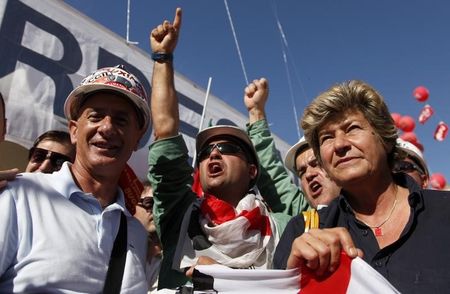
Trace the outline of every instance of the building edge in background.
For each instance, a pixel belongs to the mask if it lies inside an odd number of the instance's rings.
[[[6,141],[16,144],[26,151],[38,135],[50,129],[67,130],[67,124],[63,112],[63,105],[67,96],[83,77],[101,67],[123,64],[140,79],[146,89],[147,93],[151,93],[152,60],[149,53],[127,43],[124,39],[65,3],[57,0],[42,1],[24,0],[8,0],[0,2],[0,55],[2,59],[0,66],[0,91],[4,96],[6,104],[6,115],[8,122]],[[181,132],[186,139],[190,156],[194,156],[196,134],[198,133],[206,90],[176,72],[175,82],[179,97],[180,105]],[[205,121],[210,121],[214,124],[233,124],[244,128],[247,121],[247,117],[217,97],[211,94],[205,114]],[[147,162],[148,147],[152,140],[151,126],[140,142],[139,148],[128,161],[140,179],[145,178],[148,169]],[[290,145],[275,135],[275,141],[283,157]],[[19,168],[23,151],[19,151],[17,161],[13,160],[8,166],[16,164]],[[0,166],[2,166],[5,155],[0,156]],[[8,154],[15,148],[8,148]]]

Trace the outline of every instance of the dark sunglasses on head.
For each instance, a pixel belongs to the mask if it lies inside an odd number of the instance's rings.
[[[200,162],[209,157],[215,147],[222,154],[231,155],[236,154],[240,152],[243,152],[242,148],[237,145],[233,143],[227,142],[221,142],[223,143],[218,143],[209,145],[200,150],[198,154],[198,162]]]
[[[34,147],[32,147],[29,152],[29,160],[30,162],[38,164],[42,163],[47,159],[49,159],[51,164],[55,169],[59,170],[64,162],[67,161],[71,162],[71,158],[65,155],[55,152],[40,148]]]
[[[139,206],[147,210],[151,210],[153,208],[154,200],[153,202],[153,197],[149,196],[145,196],[145,197],[140,198],[137,204]]]
[[[407,173],[415,171],[419,172],[421,174],[425,174],[422,168],[421,168],[417,165],[414,163],[406,161],[399,161],[394,164],[393,172],[395,173],[402,172]]]

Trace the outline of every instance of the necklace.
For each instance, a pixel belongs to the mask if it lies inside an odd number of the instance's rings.
[[[374,230],[375,236],[378,237],[383,236],[383,232],[381,227],[390,219],[396,206],[397,202],[397,193],[396,191],[394,202],[390,211],[388,215],[379,225],[373,226],[370,225],[360,219],[359,220],[365,224],[365,225]],[[352,208],[353,212],[355,211]]]

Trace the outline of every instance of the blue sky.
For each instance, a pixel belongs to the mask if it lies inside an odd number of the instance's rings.
[[[450,182],[450,135],[442,142],[434,141],[433,133],[440,120],[450,124],[450,42],[448,37],[450,30],[450,2],[443,0],[402,1],[320,0],[311,1],[291,0],[227,0],[249,81],[264,76],[270,82],[270,96],[267,108],[267,114],[272,131],[292,145],[298,140],[298,136],[293,108],[295,107],[300,118],[304,108],[313,98],[336,82],[352,79],[361,79],[374,86],[384,97],[391,111],[417,118],[424,104],[416,101],[412,95],[413,89],[422,84],[430,90],[429,104],[434,108],[435,114],[424,126],[416,122],[415,132],[425,148],[425,156],[431,172],[441,172]],[[246,110],[242,102],[243,90],[246,84],[223,0],[131,0],[130,40],[139,42],[139,47],[150,52],[148,37],[150,30],[165,19],[172,20],[176,6],[183,8],[183,22],[181,35],[175,54],[175,64],[176,70],[202,87],[206,89],[208,78],[213,77],[211,92],[245,114]],[[126,0],[105,1],[66,0],[67,3],[121,36],[126,37]],[[277,17],[281,24],[289,47],[284,49],[288,57],[287,68],[283,59],[281,35],[277,25]]]

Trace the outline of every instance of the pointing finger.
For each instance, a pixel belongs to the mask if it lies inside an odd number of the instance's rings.
[[[177,8],[176,11],[173,23],[173,27],[178,31],[179,30],[181,26],[182,16],[182,12],[181,8]]]

